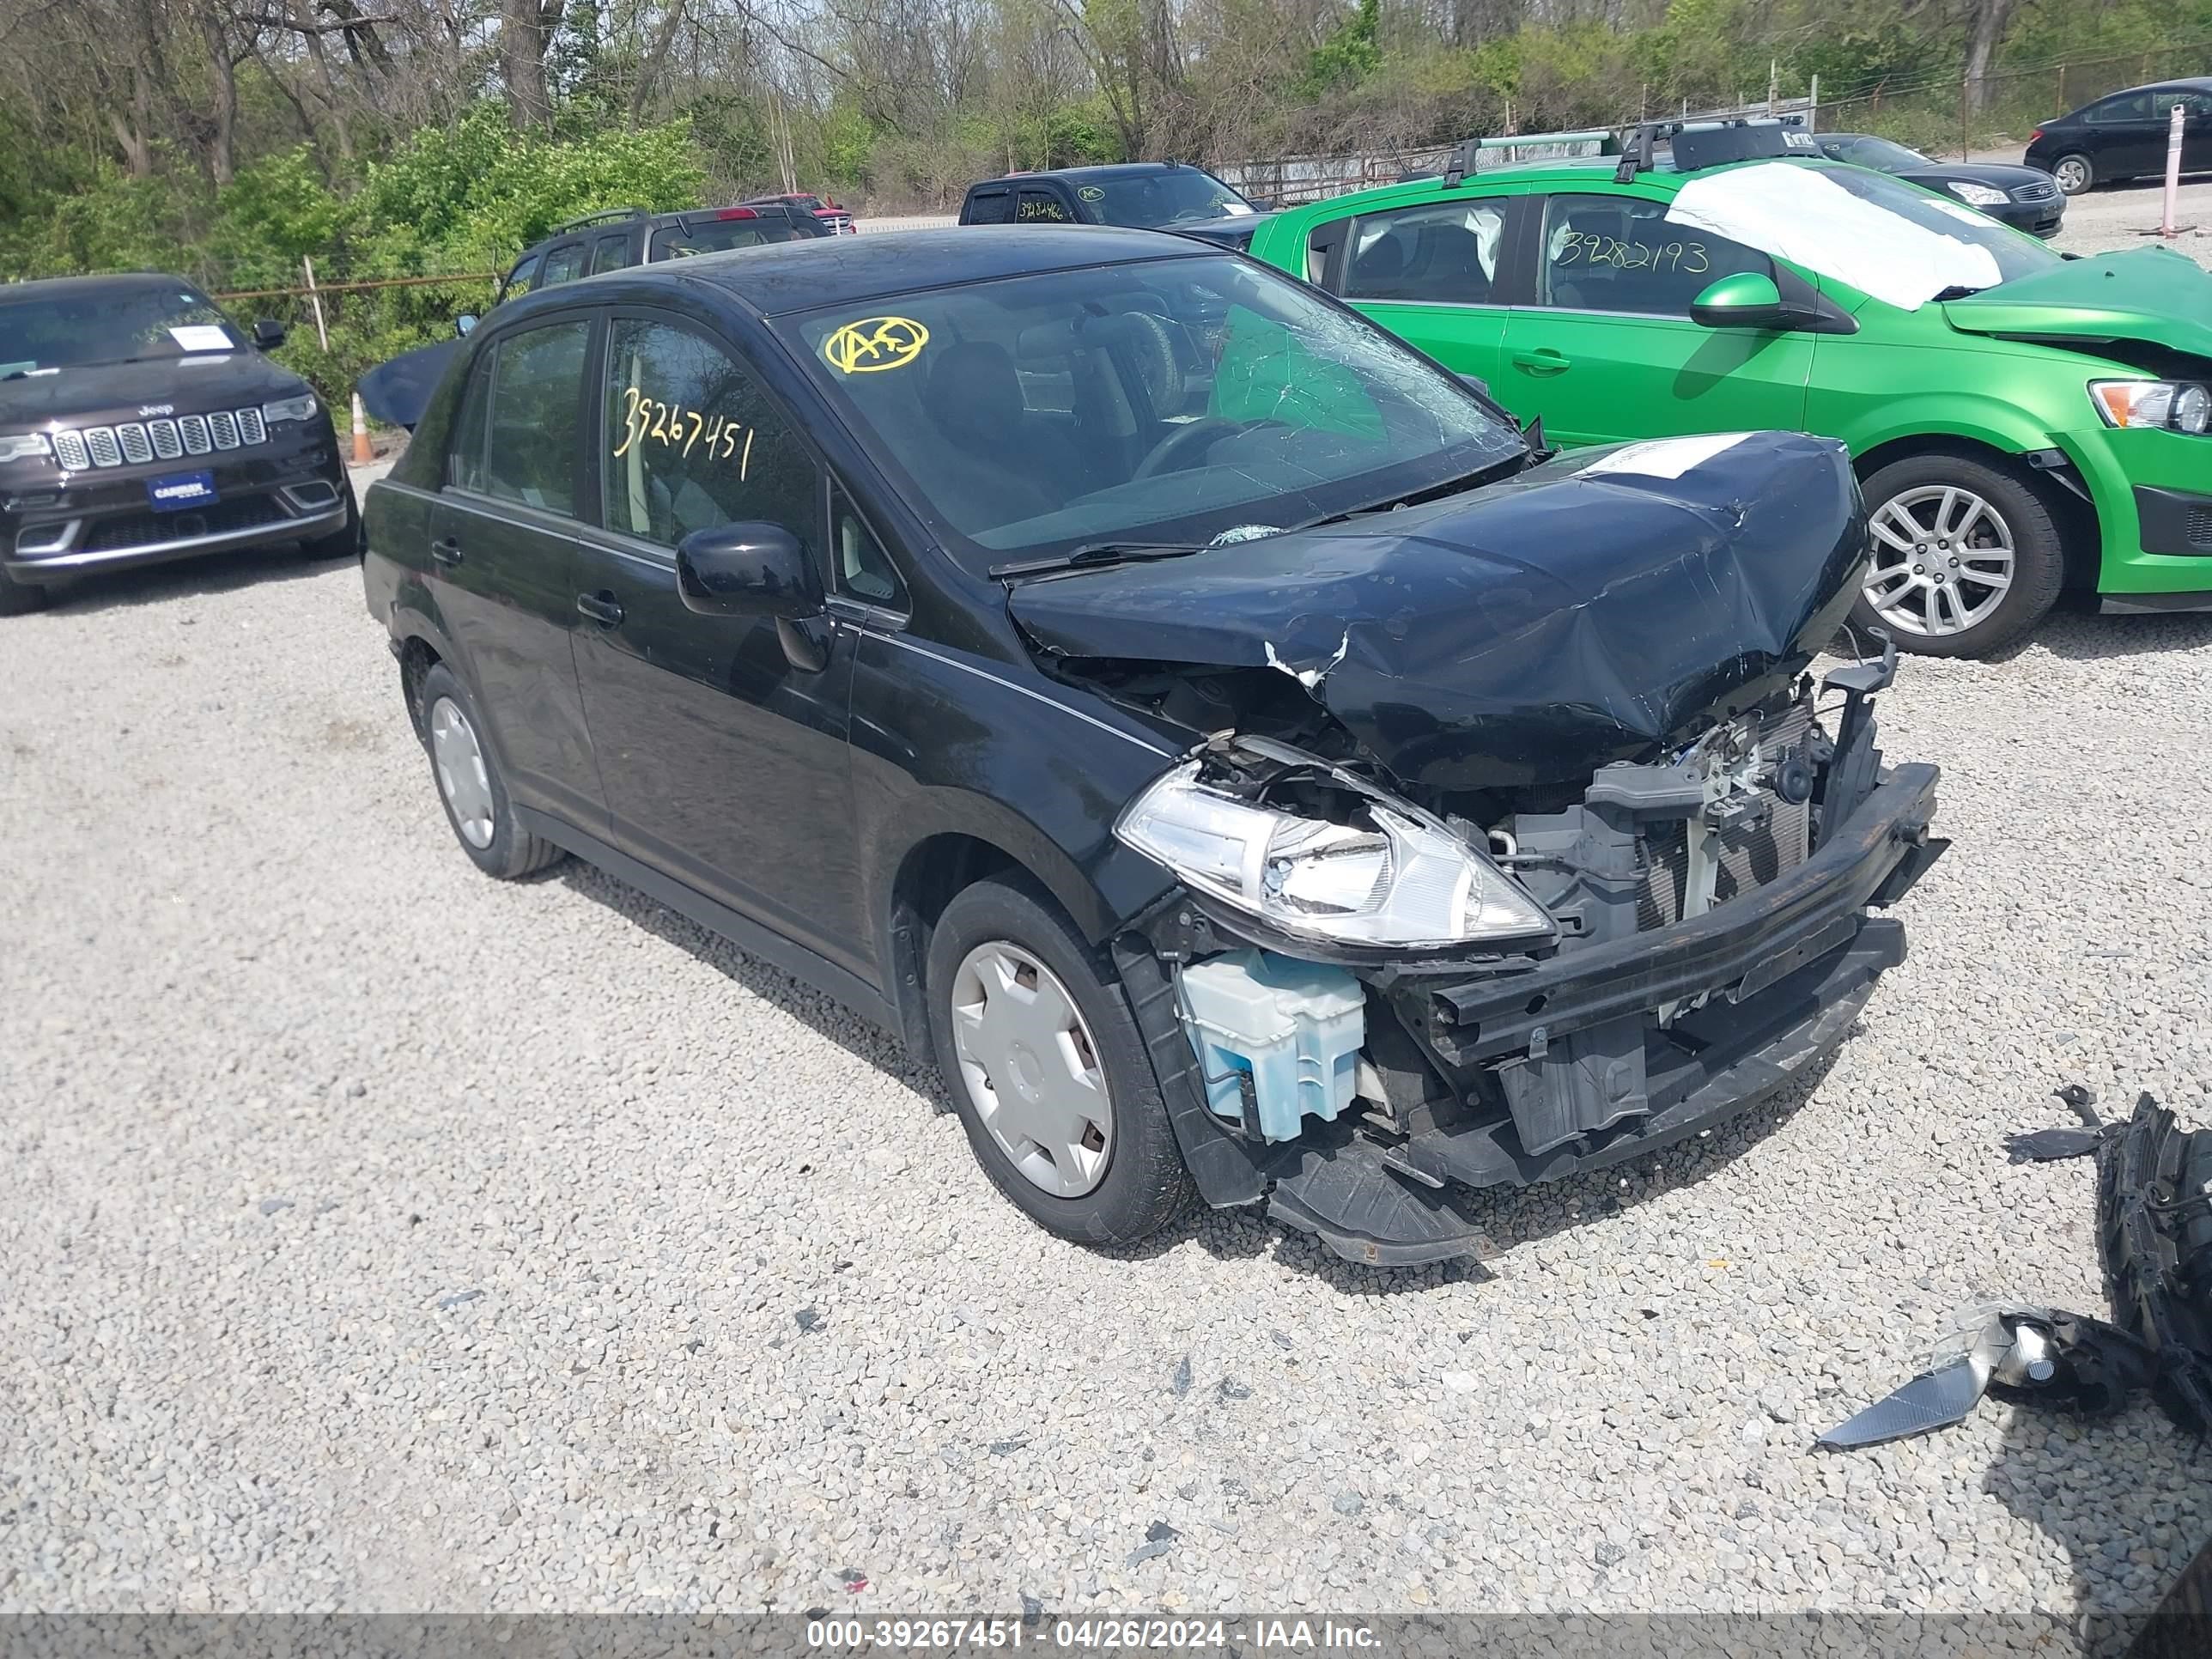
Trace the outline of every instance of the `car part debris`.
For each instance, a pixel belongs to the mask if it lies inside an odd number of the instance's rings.
[[[2106,1123],[2094,1109],[2094,1093],[2078,1083],[2066,1085],[2053,1092],[2081,1117],[2085,1127],[2078,1128],[2053,1128],[2018,1132],[2006,1137],[2004,1144],[2010,1163],[2061,1161],[2094,1154],[2106,1141],[2118,1133],[2118,1126]]]
[[[2149,1383],[2154,1365],[2149,1350],[2124,1330],[2087,1316],[2039,1307],[1990,1307],[1974,1310],[1960,1330],[1936,1350],[1926,1369],[1886,1397],[1817,1437],[1815,1445],[1838,1449],[1865,1448],[1949,1426],[1966,1419],[1986,1391],[2021,1403],[2066,1407],[2085,1415],[2100,1415],[2117,1409],[2132,1389]]]
[[[2212,1130],[2181,1131],[2174,1115],[2147,1091],[2140,1095],[2133,1118],[2114,1137],[2100,1168],[2099,1225],[2108,1297],[2123,1326],[2155,1352],[2154,1396],[2177,1425],[2200,1436],[2212,1432]]]

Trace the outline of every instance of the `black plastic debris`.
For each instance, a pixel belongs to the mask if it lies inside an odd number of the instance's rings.
[[[2118,1126],[2106,1123],[2094,1109],[2095,1094],[2080,1083],[2069,1083],[2053,1091],[2056,1097],[2074,1110],[2084,1127],[2053,1128],[2014,1133],[2006,1138],[2004,1145],[2011,1164],[2058,1161],[2093,1155],[2118,1131]]]
[[[2099,1233],[2109,1298],[2122,1325],[2155,1352],[2154,1395],[2177,1425],[2202,1436],[2212,1432],[2212,1130],[2182,1131],[2173,1114],[2147,1092],[2140,1095],[2132,1121],[2118,1133],[2100,1164]]]
[[[2010,1401],[2066,1408],[2093,1416],[2117,1409],[2130,1390],[2149,1382],[2154,1367],[2148,1350],[2123,1330],[2087,1316],[2038,1307],[1996,1307],[1978,1310],[1960,1332],[1939,1348],[1926,1369],[1886,1397],[1819,1437],[1814,1444],[1840,1450],[1875,1445],[1950,1426],[1965,1419],[1987,1391]]]
[[[1130,1554],[1125,1565],[1133,1569],[1146,1561],[1169,1553],[1176,1540],[1181,1536],[1179,1530],[1164,1521],[1156,1521],[1147,1528],[1146,1541]]]

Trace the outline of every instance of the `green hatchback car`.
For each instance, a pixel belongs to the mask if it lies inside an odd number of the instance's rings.
[[[1455,371],[1481,379],[1501,404],[1565,446],[1751,428],[1793,428],[1843,440],[1855,458],[1870,515],[1873,551],[1853,621],[1885,627],[1902,647],[1948,657],[1985,657],[2024,636],[2069,586],[2095,592],[2107,611],[2212,611],[2212,276],[2185,256],[2157,247],[2073,259],[1962,205],[1881,173],[1797,155],[1802,137],[1766,158],[1674,170],[1662,154],[1552,161],[1403,182],[1281,213],[1259,228],[1251,253],[1330,291]]]

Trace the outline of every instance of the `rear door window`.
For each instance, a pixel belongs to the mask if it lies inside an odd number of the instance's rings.
[[[593,244],[590,267],[592,274],[623,268],[629,264],[630,234],[626,230],[600,235]]]
[[[1010,190],[976,191],[970,198],[967,215],[969,222],[976,224],[1008,222],[1012,216],[1013,196]]]
[[[582,374],[590,324],[580,319],[531,329],[502,338],[495,347],[490,387],[490,415],[480,481],[473,487],[488,495],[550,513],[575,516],[574,482],[583,392]]]
[[[583,274],[586,248],[581,240],[562,245],[548,251],[539,287],[548,287],[575,279]]]
[[[1502,206],[1488,202],[1458,200],[1399,209],[1361,216],[1356,223],[1340,291],[1346,299],[1456,304],[1492,303],[1504,222]]]
[[[2137,92],[2113,97],[2093,107],[2084,118],[2093,123],[2100,124],[2145,121],[2153,119],[2152,94],[2148,92]]]
[[[1555,308],[1686,317],[1696,295],[1721,277],[1747,271],[1773,276],[1777,270],[1769,257],[1725,237],[1667,221],[1668,204],[1624,195],[1563,193],[1546,198],[1540,243],[1538,304]]]

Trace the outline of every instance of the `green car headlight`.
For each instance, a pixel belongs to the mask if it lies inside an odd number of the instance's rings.
[[[2090,382],[2088,391],[2104,423],[2115,428],[2158,428],[2196,434],[2204,434],[2212,423],[2212,395],[2203,385],[2156,380],[2108,380]]]

